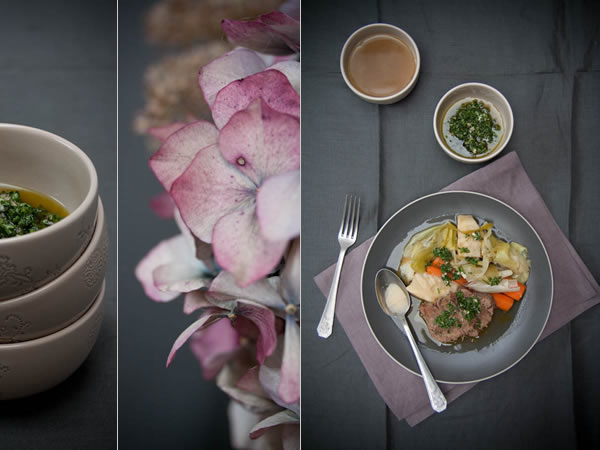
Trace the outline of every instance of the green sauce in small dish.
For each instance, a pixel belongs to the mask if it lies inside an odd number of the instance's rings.
[[[34,206],[23,199],[20,191],[14,190],[9,190],[5,191],[0,191],[0,239],[25,235],[43,229],[56,223],[62,219],[66,214],[62,215],[49,211],[46,207],[41,204]],[[58,203],[52,200],[54,203]]]
[[[502,117],[493,105],[476,98],[466,98],[452,105],[445,114],[442,126],[442,135],[447,146],[454,152],[464,157],[475,158],[481,157],[493,151],[499,144],[503,135]]]

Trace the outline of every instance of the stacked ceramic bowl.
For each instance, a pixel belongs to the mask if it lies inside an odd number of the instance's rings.
[[[28,396],[48,389],[63,381],[83,363],[96,341],[102,319],[105,285],[104,279],[108,252],[108,239],[103,207],[98,195],[98,183],[95,168],[85,153],[71,143],[51,133],[28,127],[0,123],[0,184],[25,188],[42,193],[61,202],[70,213],[56,224],[26,235],[0,239],[0,400]]]

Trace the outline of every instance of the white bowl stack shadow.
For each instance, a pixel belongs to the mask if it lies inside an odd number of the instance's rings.
[[[31,395],[50,389],[65,380],[85,361],[97,339],[103,316],[106,268],[108,257],[108,236],[103,206],[98,194],[98,183],[96,171],[90,159],[75,145],[49,132],[20,125],[0,124],[0,183],[35,190],[57,199],[66,206],[70,215],[50,227],[24,236],[0,239],[0,400],[14,399]]]

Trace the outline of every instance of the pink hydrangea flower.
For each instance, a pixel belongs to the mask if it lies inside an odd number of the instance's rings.
[[[206,66],[200,74],[200,84],[211,108],[216,126],[204,121],[173,127],[175,131],[167,137],[160,149],[151,159],[151,166],[157,177],[173,198],[184,221],[193,234],[201,240],[212,244],[216,260],[222,268],[233,273],[239,285],[246,286],[270,273],[279,263],[290,239],[299,234],[299,160],[299,122],[300,104],[298,94],[284,73],[271,68],[264,70],[264,62],[254,53],[247,50],[238,50],[229,53]]]

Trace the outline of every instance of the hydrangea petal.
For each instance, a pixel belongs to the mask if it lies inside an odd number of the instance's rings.
[[[281,409],[280,407],[271,401],[271,400],[236,387],[238,381],[241,376],[234,369],[232,364],[227,364],[219,373],[216,380],[218,387],[232,398],[243,405],[249,411],[256,414],[271,414]]]
[[[180,129],[169,137],[155,154],[150,158],[150,166],[156,176],[167,191],[170,191],[173,182],[182,174],[199,151],[204,148],[216,143],[218,138],[218,130],[210,123],[206,121],[199,121],[190,124]]]
[[[162,265],[153,270],[153,274],[154,284],[159,290],[167,292],[174,292],[185,293],[199,289],[207,286],[211,283],[203,276],[203,270],[198,270],[197,266],[182,262],[172,262],[169,264]]]
[[[178,208],[185,223],[192,233],[205,242],[211,242],[213,229],[218,220],[224,215],[232,211],[250,209],[253,213],[254,203],[253,196],[255,185],[246,177],[224,160],[217,146],[213,145],[203,149],[199,152],[185,171],[173,184],[171,194]]]
[[[230,320],[219,320],[212,325],[200,331],[194,333],[190,339],[190,348],[202,366],[204,379],[210,380],[215,377],[232,355],[240,346],[239,337],[238,333],[232,326]]]
[[[283,297],[286,302],[296,305],[299,305],[300,301],[300,278],[301,274],[300,257],[300,238],[296,238],[292,243],[285,260],[285,265],[281,277],[281,289]]]
[[[284,74],[277,70],[266,70],[239,80],[233,81],[217,93],[212,109],[213,120],[220,130],[236,112],[246,109],[251,102],[258,98],[262,98],[269,106],[277,111],[300,118],[300,97]]]
[[[300,450],[300,428],[299,424],[287,424],[283,426],[282,435],[283,450]]]
[[[162,266],[169,266],[175,261],[185,261],[186,265],[193,267],[200,279],[203,272],[204,266],[201,262],[190,256],[190,250],[187,246],[185,239],[182,235],[178,235],[160,243],[151,250],[138,264],[135,270],[136,277],[142,285],[147,296],[156,301],[163,302],[172,300],[178,296],[180,292],[164,292],[159,289],[155,283],[154,276],[156,269]]]
[[[262,364],[267,356],[271,355],[277,346],[277,336],[275,328],[275,316],[271,310],[262,306],[253,304],[240,300],[234,312],[236,315],[240,315],[254,323],[259,330],[259,334],[256,347],[256,357],[259,364]]]
[[[267,278],[263,278],[251,284],[244,288],[240,288],[236,283],[233,274],[222,270],[212,282],[209,292],[212,295],[224,295],[231,298],[244,298],[274,309],[284,309],[285,303],[277,291]]]
[[[246,287],[272,272],[279,263],[287,246],[287,241],[266,241],[260,232],[257,219],[253,210],[247,209],[236,211],[222,217],[215,225],[212,239],[215,258],[218,264],[225,270],[233,273],[237,284],[242,287]]]
[[[185,314],[190,314],[200,309],[215,306],[208,299],[206,293],[207,291],[203,289],[200,289],[195,291],[189,292],[185,294],[183,310]]]
[[[294,403],[299,401],[300,397],[300,328],[294,317],[286,316],[286,323],[283,357],[281,368],[281,376],[278,391],[279,395],[284,402],[289,403]]]
[[[250,440],[249,433],[250,429],[260,420],[261,416],[246,409],[240,402],[234,400],[230,400],[228,408],[229,430],[231,447],[235,449],[246,449],[250,450],[254,448],[260,448],[258,442]]]
[[[218,143],[222,155],[228,161],[247,176],[258,186],[269,177],[298,169],[300,164],[300,127],[299,120],[291,115],[279,112],[270,107],[262,98],[256,98],[244,111],[239,111],[233,115],[227,125],[221,130]]]
[[[212,108],[216,96],[219,91],[233,81],[240,79],[264,70],[266,65],[262,58],[253,51],[243,48],[239,48],[227,53],[202,67],[199,74],[198,79],[199,84],[208,105]]]
[[[257,191],[256,211],[262,235],[267,239],[276,241],[293,239],[300,234],[300,170],[289,172],[267,178]]]
[[[167,139],[171,135],[189,124],[188,122],[176,122],[163,126],[149,128],[148,132],[150,135],[164,143]]]
[[[300,20],[300,0],[287,0],[280,6],[279,10],[284,13],[296,20]]]
[[[168,193],[164,192],[160,194],[152,197],[150,203],[151,208],[156,215],[161,218],[165,219],[169,219],[174,217],[175,211],[175,205],[172,199]]]
[[[256,395],[268,398],[268,397],[261,384],[259,378],[259,366],[254,366],[249,369],[238,381],[236,387],[252,393]]]
[[[277,70],[283,73],[286,77],[296,92],[300,94],[301,83],[300,70],[300,62],[295,60],[287,60],[278,62],[269,67],[270,70]]]
[[[300,25],[299,21],[280,11],[273,11],[260,16],[260,21],[268,25],[274,30],[280,33],[293,51],[299,52],[300,48]]]
[[[201,330],[222,319],[226,316],[221,308],[212,308],[207,310],[198,320],[193,323],[181,333],[174,343],[167,359],[166,367],[169,366],[176,353],[194,333]]]
[[[263,15],[254,20],[247,21],[237,20],[222,20],[222,26],[223,30],[232,44],[243,47],[250,48],[259,52],[274,55],[283,55],[298,52],[300,47],[300,27],[299,22],[286,14],[278,11]]]
[[[256,439],[262,435],[271,428],[275,426],[286,424],[294,424],[299,423],[299,419],[296,414],[289,410],[283,410],[263,420],[255,425],[252,429],[250,433],[251,439]]]

